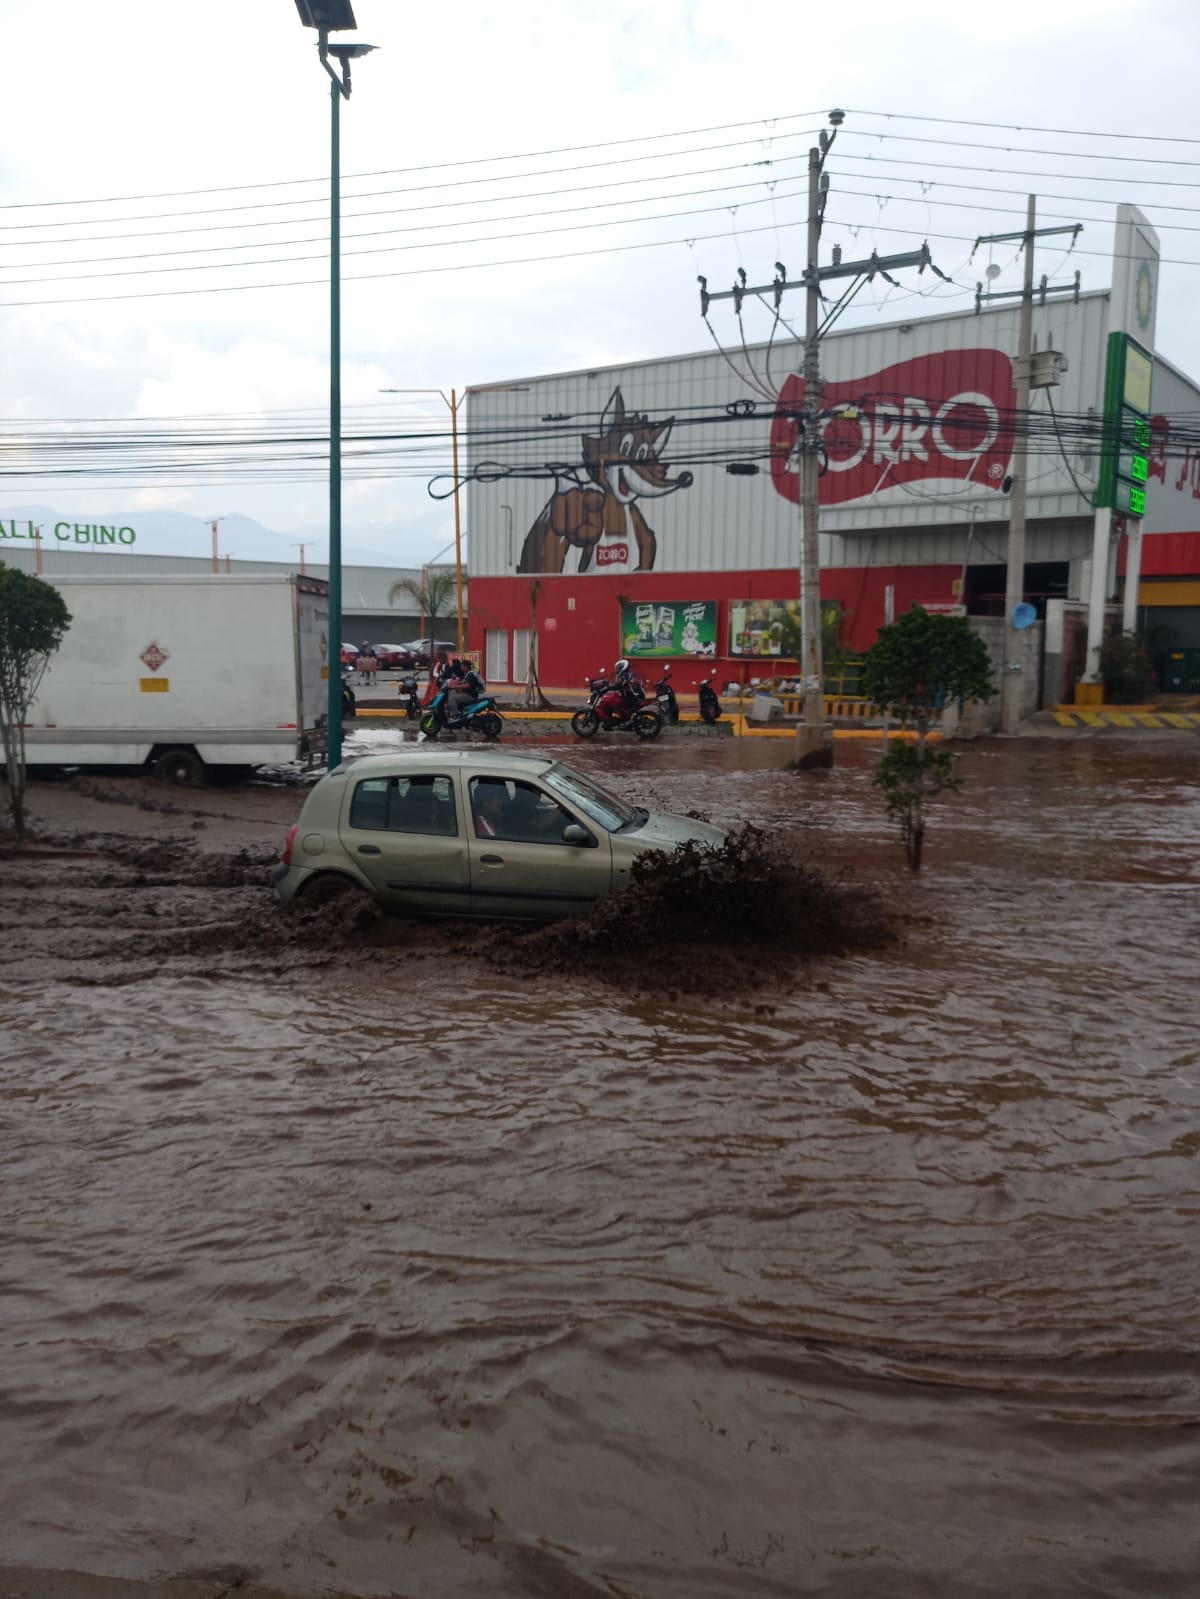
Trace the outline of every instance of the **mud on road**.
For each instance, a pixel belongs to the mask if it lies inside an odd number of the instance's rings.
[[[795,961],[711,939],[690,987],[668,981],[597,980],[581,941],[522,942],[480,929],[298,922],[276,913],[265,878],[303,795],[269,787],[181,795],[123,779],[34,786],[34,846],[0,859],[5,938],[0,960],[0,1597],[82,1599],[177,1577],[189,1599],[244,1593],[685,1599],[827,1593],[839,1599],[1192,1595],[1200,1554],[1193,1505],[1200,1462],[1200,1054],[1193,1015],[1200,875],[1200,779],[1189,753],[1118,745],[979,746],[963,759],[967,788],[932,818],[923,878],[910,882],[860,751],[798,788],[773,751],[694,741],[691,749],[591,751],[577,762],[641,803],[762,826],[835,877],[879,885],[902,919],[891,942]]]

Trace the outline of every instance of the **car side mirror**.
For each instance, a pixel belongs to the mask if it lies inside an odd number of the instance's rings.
[[[567,844],[587,847],[594,843],[592,837],[584,827],[577,823],[570,823],[565,828],[562,835],[562,841]]]

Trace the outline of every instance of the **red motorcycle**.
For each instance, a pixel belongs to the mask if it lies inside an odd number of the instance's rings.
[[[619,669],[615,680],[604,675],[585,680],[590,692],[588,703],[574,713],[571,724],[573,732],[579,737],[593,737],[601,728],[619,732],[633,731],[640,739],[656,738],[661,732],[664,720],[657,708],[646,703],[645,691],[638,679],[627,673],[622,676]]]

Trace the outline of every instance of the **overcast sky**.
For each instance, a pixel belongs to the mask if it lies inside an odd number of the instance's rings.
[[[727,0],[508,0],[419,7],[406,0],[354,0],[360,38],[380,48],[355,68],[353,98],[342,107],[343,389],[346,433],[449,426],[438,395],[385,397],[383,388],[441,389],[708,348],[695,277],[725,288],[738,265],[767,283],[775,260],[803,267],[806,153],[831,106],[848,110],[833,152],[823,254],[840,242],[848,257],[913,249],[927,236],[938,264],[961,288],[905,273],[900,291],[872,285],[845,325],[969,307],[985,254],[966,264],[976,234],[1021,228],[1027,191],[1038,192],[1042,223],[1085,221],[1075,253],[1046,240],[1037,269],[1096,288],[1110,282],[1113,206],[1127,199],[1147,212],[1163,243],[1157,346],[1173,362],[1200,376],[1200,139],[1193,113],[1200,10],[1192,0],[1081,0],[949,8],[860,0],[851,8],[728,5]],[[0,170],[4,254],[0,258],[0,412],[9,441],[26,424],[100,422],[111,447],[52,479],[0,478],[0,517],[37,503],[83,521],[131,521],[159,506],[197,516],[195,547],[162,541],[168,553],[206,554],[205,516],[242,512],[275,532],[236,554],[287,558],[291,538],[325,536],[328,480],[320,442],[328,399],[328,83],[292,0],[124,0],[120,7],[82,0],[3,1],[6,76]],[[393,475],[364,478],[346,461],[344,558],[411,565],[436,555],[454,532],[449,506],[429,499],[424,480],[449,464],[449,443],[437,440]],[[312,440],[312,461],[257,483],[220,448],[210,467],[151,468],[138,442],[160,418],[182,434],[216,439],[265,428]],[[999,289],[1020,286],[1016,250],[994,250]],[[755,306],[747,336],[766,338],[772,319]],[[1173,135],[1175,143],[1076,134]],[[727,308],[713,322],[736,343]],[[784,314],[803,321],[799,295]]]

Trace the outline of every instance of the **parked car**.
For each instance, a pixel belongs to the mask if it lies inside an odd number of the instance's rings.
[[[358,647],[352,644],[343,642],[341,646],[341,662],[343,666],[353,666],[357,660],[359,652]]]
[[[544,756],[510,754],[488,747],[452,751],[438,747],[344,761],[310,790],[272,876],[280,904],[311,903],[348,891],[365,891],[387,910],[432,915],[494,919],[549,920],[580,911],[629,884],[632,862],[645,851],[673,849],[690,840],[716,848],[726,835],[710,824],[627,804],[572,767]]]
[[[400,644],[375,644],[373,648],[380,669],[386,670],[411,668],[417,664],[412,653],[408,646]]]
[[[457,641],[423,638],[410,641],[406,646],[413,656],[413,665],[425,667],[430,665],[431,653],[437,658],[458,653]]]

